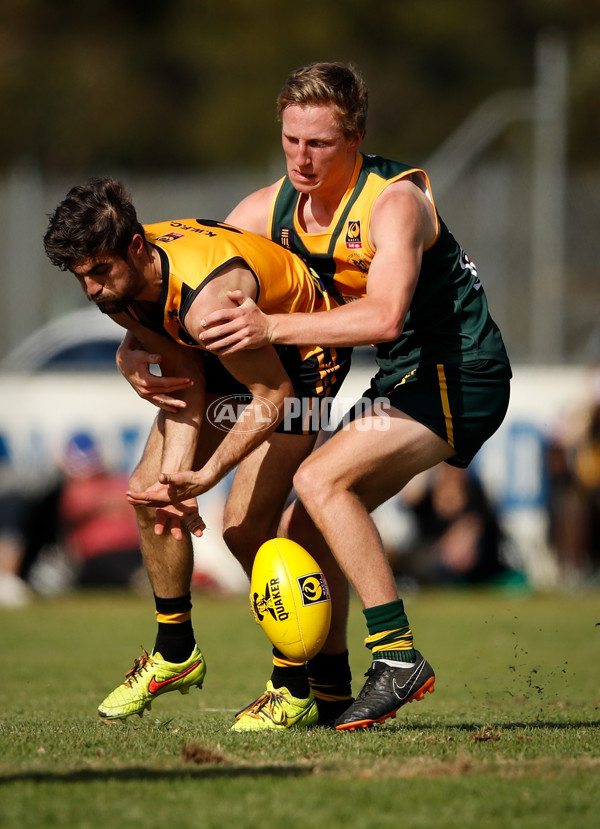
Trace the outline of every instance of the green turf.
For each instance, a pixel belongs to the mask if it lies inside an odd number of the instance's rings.
[[[96,715],[97,704],[122,679],[142,645],[152,648],[155,627],[151,599],[116,593],[83,593],[37,602],[22,611],[0,611],[3,668],[0,683],[0,827],[106,829],[124,825],[166,829],[277,826],[294,827],[436,827],[544,827],[597,827],[600,804],[600,592],[566,596],[451,591],[418,593],[406,602],[417,645],[436,667],[436,693],[400,710],[396,719],[368,732],[341,734],[319,730],[273,735],[242,735],[229,732],[234,712],[260,693],[270,672],[269,648],[264,635],[252,619],[246,598],[195,597],[194,626],[209,667],[204,689],[184,697],[175,692],[159,698],[145,717],[105,725]],[[351,605],[351,650],[355,692],[360,689],[369,654],[362,645],[365,630],[359,606]]]

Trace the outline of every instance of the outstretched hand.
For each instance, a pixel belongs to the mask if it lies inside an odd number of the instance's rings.
[[[159,482],[166,487],[172,502],[180,502],[203,494],[207,488],[201,481],[200,474],[193,471],[185,471],[174,473],[160,473],[159,478]]]
[[[208,351],[220,354],[230,354],[246,348],[261,348],[271,342],[269,317],[261,311],[252,299],[239,290],[227,291],[227,296],[236,306],[212,312],[201,322],[204,330],[199,339]]]
[[[132,505],[158,507],[175,504],[191,499],[205,492],[207,487],[202,481],[200,473],[192,471],[173,473],[160,473],[159,481],[144,491],[127,490],[127,498]]]
[[[196,501],[194,500],[158,508],[156,512],[155,527],[155,534],[160,536],[164,534],[168,527],[171,534],[176,540],[181,541],[184,536],[184,529],[192,535],[198,538],[202,537],[203,532],[206,528],[204,521],[199,514]]]
[[[156,508],[155,533],[162,536],[168,527],[175,540],[182,540],[184,529],[197,537],[201,537],[206,526],[198,511],[198,507],[195,497],[188,497],[184,495],[180,497],[173,497],[174,493],[164,482],[158,482],[144,491],[127,491],[128,502],[134,505],[142,505]]]

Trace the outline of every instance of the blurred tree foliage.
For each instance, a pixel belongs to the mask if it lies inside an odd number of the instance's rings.
[[[564,33],[570,56],[569,142],[572,161],[590,163],[600,141],[600,3],[595,0],[305,0],[299,4],[278,0],[224,0],[217,2],[178,0],[3,0],[0,10],[0,157],[5,168],[24,157],[47,172],[88,172],[115,166],[139,171],[197,169],[226,165],[264,167],[278,153],[279,135],[273,102],[290,69],[315,60],[339,60],[355,62],[369,83],[371,102],[367,149],[416,162],[435,149],[476,106],[496,91],[533,85],[536,35],[549,29]]]

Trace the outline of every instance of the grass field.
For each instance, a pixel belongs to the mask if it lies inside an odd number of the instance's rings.
[[[204,690],[163,695],[144,717],[105,725],[95,714],[98,703],[123,677],[143,643],[150,650],[155,633],[152,600],[119,593],[82,593],[37,602],[22,611],[0,611],[3,670],[0,685],[0,826],[4,828],[102,829],[119,826],[170,829],[226,827],[389,827],[494,827],[584,828],[597,826],[600,819],[600,592],[561,596],[449,591],[421,592],[406,601],[419,646],[437,670],[436,693],[400,710],[396,719],[368,732],[343,734],[319,730],[273,735],[240,735],[229,732],[234,712],[260,693],[270,672],[269,645],[250,615],[246,598],[195,597],[194,626],[209,667]],[[369,657],[361,642],[365,634],[360,606],[353,604],[351,618],[352,662],[355,692],[361,688]]]

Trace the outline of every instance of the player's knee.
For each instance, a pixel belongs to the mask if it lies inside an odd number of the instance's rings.
[[[254,558],[258,549],[263,543],[277,534],[277,528],[261,524],[252,520],[246,520],[228,523],[225,518],[224,522],[223,537],[226,545],[248,574],[251,572]]]
[[[307,529],[313,527],[312,521],[306,511],[302,503],[296,498],[284,512],[281,518],[277,532],[278,536],[289,538],[296,541],[306,533]]]
[[[156,519],[156,509],[143,505],[134,505],[134,508],[138,525],[140,532],[149,531],[153,533]]]
[[[295,474],[293,481],[293,485],[297,494],[309,513],[311,513],[311,506],[320,502],[324,496],[325,492],[325,485],[324,476],[318,465],[309,458],[301,465]]]
[[[296,501],[286,509],[281,517],[277,533],[278,536],[289,538],[289,534],[296,522],[296,517],[294,514],[296,502]]]
[[[136,517],[140,531],[154,527],[156,513],[155,509],[142,505],[133,505],[136,515]],[[138,466],[133,472],[129,478],[128,487],[131,491],[138,492],[144,491],[154,481],[150,481],[145,474],[142,466]]]
[[[235,525],[225,525],[223,532],[223,538],[228,548],[242,566],[246,573],[250,573],[256,551],[262,542],[257,540],[254,533],[250,532],[242,523]]]

